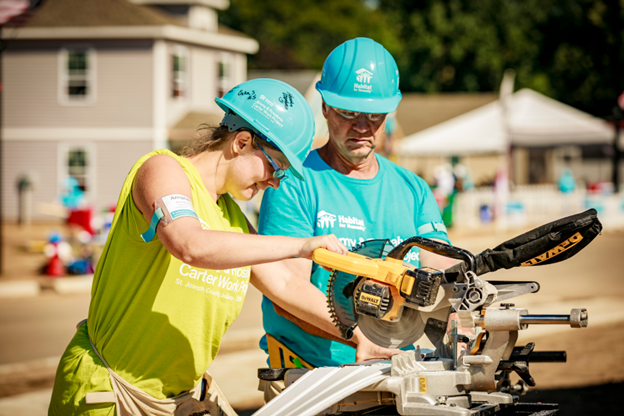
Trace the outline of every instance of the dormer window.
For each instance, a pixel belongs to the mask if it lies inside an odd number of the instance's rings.
[[[92,104],[95,100],[95,52],[92,48],[82,47],[62,48],[60,55],[59,101],[64,105],[81,104]]]

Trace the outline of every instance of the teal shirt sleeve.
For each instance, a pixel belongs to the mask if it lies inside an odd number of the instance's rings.
[[[443,240],[450,244],[450,240],[446,231],[442,218],[441,213],[434,196],[428,184],[421,178],[414,175],[415,179],[422,191],[419,195],[420,199],[417,204],[421,209],[419,215],[414,219],[416,227],[418,231],[418,236],[426,238]]]
[[[309,211],[310,204],[305,200],[308,199],[301,188],[292,183],[296,178],[291,178],[287,181],[283,181],[277,189],[271,188],[267,188],[264,192],[259,216],[258,233],[264,235],[278,235],[294,237],[305,238],[314,236],[314,214]]]

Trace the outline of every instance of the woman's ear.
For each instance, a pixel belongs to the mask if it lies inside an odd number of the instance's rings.
[[[238,131],[232,141],[231,145],[232,155],[238,155],[242,152],[247,150],[252,149],[252,141],[253,137],[251,133],[243,130],[244,131]]]

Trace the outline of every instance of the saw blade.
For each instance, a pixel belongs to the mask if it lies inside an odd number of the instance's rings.
[[[388,348],[402,348],[415,342],[424,335],[425,325],[421,318],[420,312],[414,309],[405,307],[403,310],[400,321],[392,322],[377,319],[371,316],[361,314],[357,314],[356,320],[359,327],[363,334],[372,342],[380,346]]]
[[[327,293],[329,310],[333,320],[340,332],[342,337],[346,339],[350,339],[353,331],[357,325],[357,319],[353,301],[353,290],[345,289],[349,287],[354,287],[353,282],[359,276],[335,270],[331,273]],[[384,258],[393,247],[390,240],[368,240],[354,247],[351,251],[372,258]]]
[[[359,314],[355,311],[353,292],[355,286],[354,281],[358,279],[358,276],[335,270],[331,275],[328,290],[328,302],[331,314],[334,322],[341,332],[343,338],[350,338],[355,327],[359,326],[363,334],[375,344],[388,348],[402,348],[417,341],[424,334],[425,324],[421,318],[419,311],[411,308],[404,308],[401,318],[398,322],[383,321],[370,316]],[[394,247],[389,240],[368,240],[350,250],[358,254],[373,258],[385,258]]]

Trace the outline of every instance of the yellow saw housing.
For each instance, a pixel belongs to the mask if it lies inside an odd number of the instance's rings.
[[[321,248],[314,251],[312,260],[322,266],[373,280],[377,283],[389,286],[391,293],[392,301],[392,308],[380,319],[392,322],[399,320],[400,311],[406,300],[400,293],[411,293],[415,282],[415,278],[406,272],[417,269],[413,266],[405,263],[401,260],[388,257],[385,259],[375,259],[360,255],[356,253],[350,252],[345,255],[338,254]],[[373,303],[380,301],[369,296],[368,302]]]

